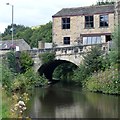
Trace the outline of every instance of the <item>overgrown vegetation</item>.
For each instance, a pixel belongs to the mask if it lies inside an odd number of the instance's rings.
[[[0,82],[2,85],[2,91],[4,102],[2,104],[2,118],[15,117],[18,112],[15,113],[15,110],[11,111],[11,107],[16,107],[15,104],[17,105],[17,103],[20,97],[23,96],[28,93],[28,91],[32,89],[36,86],[42,86],[46,85],[48,81],[47,80],[45,77],[39,76],[39,74],[37,73],[32,69],[33,61],[29,54],[25,52],[22,52],[19,60],[15,58],[15,54],[12,50],[11,52],[7,53],[5,58],[3,58],[3,62],[0,65],[1,71],[2,73],[0,77],[2,78],[2,82],[1,80]],[[19,71],[15,72],[16,68],[16,66],[20,67]],[[18,100],[13,99],[14,95],[16,95],[17,99]],[[27,102],[26,99],[22,99],[22,101]],[[11,103],[9,106],[8,103]],[[14,112],[14,116],[13,114]],[[8,99],[5,99],[6,98]]]
[[[38,47],[38,41],[51,42],[52,42],[52,23],[50,20],[50,22],[44,25],[41,25],[37,27],[32,28],[23,26],[24,25],[18,25],[14,24],[13,26],[14,30],[14,39],[24,39],[32,48],[34,47]],[[12,33],[11,29],[12,27],[10,24],[5,30],[5,31],[2,35],[2,40],[10,40],[11,38],[11,31]]]
[[[85,84],[84,88],[85,87],[90,91],[96,92],[100,92],[110,94],[120,94],[120,86],[118,76],[118,66],[113,66],[109,69],[104,70],[106,71],[99,71],[98,73],[94,73],[86,79],[87,80],[83,82],[85,83],[84,86]]]
[[[31,58],[31,57],[28,52],[22,52],[20,55],[20,61],[19,59],[20,63],[20,64],[22,72],[26,72],[28,70],[33,66],[34,62]]]
[[[110,94],[120,94],[120,78],[119,74],[120,62],[120,56],[119,52],[120,44],[120,26],[118,26],[113,34],[112,38],[113,42],[113,45],[111,51],[108,52],[108,54],[103,54],[101,50],[97,47],[92,48],[91,51],[84,56],[83,64],[79,66],[80,67],[76,70],[75,71],[73,77],[73,81],[75,81],[77,85],[78,84],[82,85],[83,88],[90,91],[96,92],[100,92]]]

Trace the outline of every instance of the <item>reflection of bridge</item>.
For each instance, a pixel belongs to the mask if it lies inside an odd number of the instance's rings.
[[[41,75],[44,74],[48,79],[52,79],[52,73],[54,72],[55,68],[61,64],[66,63],[72,63],[76,65],[74,66],[78,66],[82,63],[83,59],[83,54],[87,53],[90,50],[91,46],[91,45],[78,45],[80,46],[75,46],[63,47],[59,47],[50,49],[46,49],[32,50],[28,51],[31,55],[34,61],[34,67],[35,71],[38,71]],[[55,52],[55,56],[56,54],[55,60],[49,63],[43,64],[42,63],[42,62],[39,57],[39,54],[44,53],[46,52]],[[107,43],[101,43],[103,44],[98,44],[100,45],[102,50],[108,51],[109,47]],[[96,46],[94,45],[93,45],[92,46]]]

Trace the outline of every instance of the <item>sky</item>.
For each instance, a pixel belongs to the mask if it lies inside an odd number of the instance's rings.
[[[76,7],[88,6],[96,3],[97,0],[0,0],[0,33],[3,33],[6,27],[12,23],[12,6],[9,6],[12,5],[14,6],[13,21],[14,24],[28,26],[30,27],[44,24],[49,23],[47,22],[52,21],[52,15],[53,15],[59,11],[63,8]],[[6,3],[11,3],[9,4],[11,5],[6,5]]]

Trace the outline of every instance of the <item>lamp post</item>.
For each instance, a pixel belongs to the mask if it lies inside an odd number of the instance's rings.
[[[6,3],[6,5],[10,5],[12,8],[12,48],[13,46],[13,18],[14,6],[12,4],[8,3]]]

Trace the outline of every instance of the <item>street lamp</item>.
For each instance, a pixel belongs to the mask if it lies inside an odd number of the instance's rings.
[[[13,16],[14,6],[9,3],[6,3],[6,5],[10,5],[12,8],[12,48],[13,46]]]

